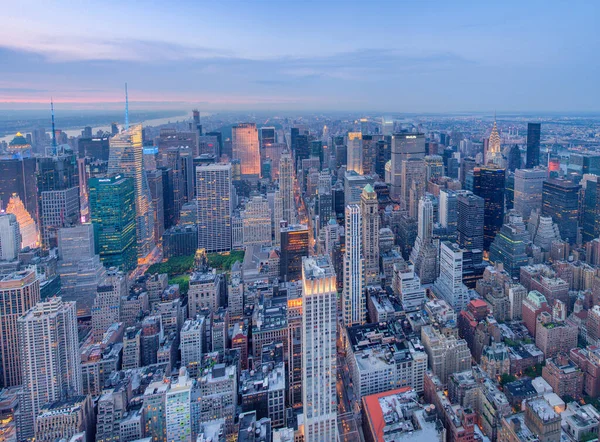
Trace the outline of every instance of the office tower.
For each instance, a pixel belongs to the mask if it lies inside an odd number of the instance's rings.
[[[178,220],[181,208],[185,203],[190,202],[194,199],[194,194],[193,151],[191,148],[179,147],[172,147],[166,150],[166,165],[172,170],[173,180],[173,190],[174,208],[176,220]]]
[[[424,157],[425,164],[425,168],[426,172],[425,177],[425,181],[427,182],[433,178],[441,177],[444,176],[444,169],[443,158],[439,155],[428,155]]]
[[[86,157],[95,160],[108,161],[109,157],[109,137],[105,136],[101,137],[90,137],[78,139],[78,157],[82,159]]]
[[[196,167],[197,182],[198,220],[198,248],[202,248],[209,252],[220,252],[232,250],[232,230],[231,218],[233,205],[232,196],[232,164],[212,164]]]
[[[543,183],[547,176],[547,171],[543,169],[517,169],[514,174],[514,209],[521,214],[524,220],[528,220],[532,210],[541,210],[542,204],[542,199]]]
[[[346,171],[353,171],[360,175],[364,174],[363,173],[363,159],[362,136],[361,132],[349,132],[347,135],[347,152]]]
[[[287,221],[288,224],[295,224],[296,220],[296,213],[294,195],[294,169],[293,160],[289,152],[285,151],[281,155],[279,167],[279,188],[280,196],[282,199],[283,220]],[[277,226],[280,220],[275,219],[275,222]]]
[[[375,163],[375,172],[381,179],[385,179],[385,166],[387,162],[391,160],[391,136],[385,136],[384,139],[377,141],[375,147],[376,152]]]
[[[291,225],[280,229],[281,238],[280,239],[281,243],[280,268],[280,281],[296,281],[300,279],[302,275],[302,258],[309,255],[309,242],[308,227],[305,225]]]
[[[502,162],[501,141],[497,128],[496,120],[494,122],[493,127],[489,138],[487,141],[487,148],[484,153],[484,164],[487,165],[491,164],[501,166]]]
[[[345,216],[345,252],[343,260],[344,273],[343,290],[343,318],[346,326],[350,326],[358,324],[363,324],[366,320],[366,301],[364,291],[364,257],[362,249],[362,240],[363,222],[360,207],[354,204],[346,207]]]
[[[417,237],[410,255],[410,259],[414,266],[414,271],[418,276],[424,285],[433,283],[438,275],[439,240],[433,238],[433,229],[434,209],[432,197],[426,196],[419,200],[418,210],[417,231]]]
[[[80,224],[80,208],[78,172],[76,157],[71,150],[65,149],[57,152],[54,156],[39,158],[37,172],[37,187],[39,199],[40,227],[43,248],[47,249],[57,247],[57,232],[59,228]]]
[[[276,143],[276,129],[273,127],[261,127],[259,130],[260,147],[262,149],[268,146]]]
[[[376,173],[377,143],[383,140],[383,135],[369,135],[362,133],[362,166],[363,174],[370,175]]]
[[[467,251],[464,264],[465,269],[471,270],[482,263],[483,253],[484,227],[484,199],[476,195],[469,191],[457,191],[457,208],[458,218],[457,222],[458,242],[461,248]]]
[[[241,214],[243,225],[243,240],[244,246],[253,245],[263,245],[270,246],[272,242],[271,227],[271,212],[268,201],[261,196],[257,196],[249,200],[244,211]]]
[[[395,201],[400,201],[402,194],[402,162],[412,158],[423,159],[425,155],[425,134],[397,133],[392,136],[391,155],[391,182],[390,197]]]
[[[330,191],[325,191],[324,188],[321,188],[318,193],[317,198],[318,207],[319,225],[319,229],[320,229],[327,224],[333,214],[333,196]]]
[[[542,203],[542,215],[552,217],[553,221],[558,225],[562,239],[573,245],[577,242],[579,202],[579,191],[581,186],[570,181],[559,179],[549,179],[543,182]]]
[[[162,167],[163,166],[168,166],[168,151],[172,149],[188,151],[192,157],[197,155],[198,143],[198,134],[196,130],[185,132],[178,131],[177,129],[171,128],[162,128],[156,142],[158,149],[158,159]]]
[[[145,419],[144,424],[145,434],[154,442],[166,441],[166,395],[170,388],[170,383],[162,381],[156,381],[149,384],[144,393],[143,400],[143,405],[145,413]]]
[[[163,196],[164,222],[164,229],[166,230],[176,224],[178,219],[178,215],[175,210],[173,182],[173,171],[167,167],[162,167],[157,170],[160,170],[162,175]]]
[[[518,279],[520,274],[520,268],[528,263],[526,248],[530,240],[530,236],[523,221],[522,217],[518,212],[514,211],[509,213],[508,218],[508,222],[503,225],[490,247],[490,262],[495,263],[503,263],[505,269],[513,279]]]
[[[22,375],[21,356],[19,350],[17,328],[17,319],[22,316],[40,300],[40,284],[35,270],[31,269],[7,275],[0,278],[0,321],[2,332],[0,340],[0,361],[2,365],[2,387],[9,387],[22,385]]]
[[[464,250],[460,249],[458,245],[445,241],[440,245],[440,276],[435,280],[434,291],[441,299],[443,299],[457,311],[464,309],[469,301],[469,295],[467,287],[462,283],[463,271],[463,256]]]
[[[362,192],[366,185],[370,184],[374,185],[374,178],[371,176],[360,175],[353,171],[346,171],[344,175],[344,202],[345,206],[353,204],[360,204],[360,199]]]
[[[515,189],[514,191],[515,183],[515,174],[507,170],[505,181],[505,204],[506,210],[514,210],[514,203]]]
[[[145,171],[149,187],[152,202],[154,233],[154,243],[160,243],[165,229],[164,210],[164,200],[163,177],[162,171],[157,169],[153,170]],[[194,222],[196,217],[194,212]]]
[[[336,375],[337,371],[336,354],[337,291],[335,273],[329,257],[325,256],[305,257],[302,264],[302,303],[303,307],[302,324],[302,401],[304,409],[305,437],[306,442],[329,441],[337,440],[337,414]]]
[[[36,223],[38,222],[38,207],[37,180],[32,178],[36,175],[36,158],[4,158],[0,160],[0,200],[2,208],[6,208],[11,198],[15,195],[20,198],[26,210]]]
[[[153,239],[154,232],[152,208],[150,191],[143,166],[142,125],[135,125],[115,136],[110,139],[110,151],[108,171],[111,175],[121,174],[125,177],[132,178],[133,182],[135,199],[136,227],[137,253],[138,258],[144,258],[153,250],[155,245]]]
[[[400,262],[394,264],[393,269],[392,286],[395,292],[399,297],[405,311],[416,311],[420,310],[425,299],[425,289],[422,287],[420,277],[414,272],[414,266],[408,263],[402,259]]]
[[[133,179],[120,175],[107,178],[90,178],[89,183],[89,197],[91,220],[95,230],[96,249],[103,264],[107,267],[117,267],[124,271],[129,271],[135,269],[138,257],[136,235],[136,224],[135,191]]]
[[[0,213],[0,260],[5,261],[11,261],[16,259],[21,249],[22,240],[19,225],[16,216],[10,213]]]
[[[241,173],[243,178],[252,179],[256,179],[260,178],[260,158],[258,132],[255,123],[242,123],[232,126],[232,151],[233,159],[240,160],[241,166]]]
[[[541,125],[540,123],[528,123],[527,132],[527,141],[526,164],[526,168],[530,169],[540,164],[540,147]]]
[[[450,375],[454,373],[459,373],[470,369],[472,357],[467,342],[463,339],[459,339],[454,335],[447,336],[438,329],[430,325],[427,325],[421,328],[421,342],[427,354],[431,370],[441,381],[442,383],[446,384]],[[453,440],[459,440],[458,438]]]
[[[585,244],[600,236],[600,177],[593,175],[586,175],[581,182],[583,193],[581,213],[582,243]]]
[[[141,364],[141,329],[134,327],[128,327],[125,331],[123,338],[123,345],[122,368],[124,370],[138,368]]]
[[[196,365],[202,362],[203,346],[203,342],[205,338],[205,318],[202,316],[197,316],[196,319],[190,319],[186,320],[180,332],[181,365],[189,369],[192,364]]]
[[[542,249],[543,251],[550,252],[553,242],[561,241],[561,234],[557,225],[550,216],[541,216],[538,211],[533,211],[531,214],[528,227],[533,243]]]
[[[514,172],[522,167],[522,163],[521,152],[519,147],[516,143],[510,150],[508,154],[507,167],[508,171]]]
[[[574,152],[569,155],[569,159],[567,167],[567,174],[570,176],[575,175],[579,177],[582,177],[587,174],[600,175],[600,154],[595,152],[587,153],[589,152],[581,153],[576,153]]]
[[[95,426],[95,420],[94,407],[90,396],[80,396],[75,396],[67,400],[54,402],[45,405],[40,409],[40,413],[36,420],[35,437],[35,442],[54,442],[58,440],[71,441],[93,441],[91,436],[94,432]]]
[[[6,212],[15,216],[18,224],[21,238],[20,248],[32,247],[33,248],[37,247],[39,243],[39,232],[35,221],[31,215],[26,209],[21,199],[17,194],[13,194],[6,207]]]
[[[504,221],[505,174],[505,169],[498,168],[491,166],[489,167],[474,168],[473,173],[473,193],[478,196],[484,199],[484,240],[483,247],[485,251],[489,251],[489,248],[496,234],[500,229]]]
[[[121,298],[127,297],[128,291],[127,277],[122,273],[112,269],[107,272],[106,279],[99,284],[96,289],[96,295],[91,312],[92,335],[95,342],[100,342],[107,329],[113,324],[120,321],[121,317]]]
[[[414,158],[410,158],[403,161],[401,167],[401,194],[400,201],[402,209],[407,211],[412,218],[416,217],[418,201],[425,192],[426,180],[426,164],[422,159]]]
[[[54,297],[42,302],[39,302],[17,321],[19,351],[22,363],[23,387],[19,405],[20,415],[18,426],[19,440],[24,440],[34,436],[35,421],[42,407],[48,403],[68,398],[82,393],[83,390],[75,302],[62,302],[61,297]]]
[[[456,237],[458,216],[457,209],[458,200],[457,199],[457,194],[455,191],[445,189],[440,191],[439,200],[439,222],[441,226],[445,231],[445,235],[449,237]]]
[[[292,142],[292,151],[294,155],[298,168],[301,168],[302,160],[310,158],[310,152],[308,138],[307,134],[300,134],[296,136],[295,146]]]
[[[362,219],[362,247],[364,259],[365,276],[364,279],[366,285],[377,284],[380,282],[379,273],[379,238],[380,220],[378,210],[378,203],[377,196],[372,186],[369,184],[362,190],[360,207]]]
[[[90,315],[96,294],[96,288],[103,280],[106,274],[105,269],[95,251],[94,229],[92,224],[84,224],[76,227],[63,228],[58,231],[59,251],[58,272],[61,278],[61,295],[64,301],[76,301],[78,317],[86,317]]]
[[[189,377],[186,368],[182,367],[179,372],[178,380],[172,384],[170,389],[166,392],[165,405],[166,431],[168,441],[191,441],[191,395],[193,382]]]

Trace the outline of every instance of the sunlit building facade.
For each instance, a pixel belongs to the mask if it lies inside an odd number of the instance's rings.
[[[258,133],[255,123],[241,123],[232,127],[232,151],[233,159],[241,161],[241,173],[242,177],[252,179],[260,178],[260,157]]]

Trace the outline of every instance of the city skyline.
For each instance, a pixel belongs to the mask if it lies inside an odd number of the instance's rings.
[[[592,21],[599,7],[593,3],[566,10],[559,5],[537,2],[491,5],[466,2],[459,5],[434,2],[427,5],[345,2],[343,9],[333,2],[319,3],[318,9],[306,4],[261,2],[257,4],[235,3],[236,14],[230,13],[230,6],[195,2],[174,7],[155,4],[140,9],[133,5],[105,2],[101,5],[67,5],[59,3],[48,11],[35,1],[4,5],[5,26],[0,31],[0,53],[5,63],[0,66],[0,109],[31,108],[47,102],[51,96],[63,107],[121,106],[123,82],[130,82],[132,103],[139,108],[179,108],[191,104],[206,110],[354,110],[392,112],[431,112],[500,110],[597,111],[595,75],[599,63],[589,56],[598,45]],[[197,24],[197,16],[219,18]],[[109,12],[110,20],[96,19]]]

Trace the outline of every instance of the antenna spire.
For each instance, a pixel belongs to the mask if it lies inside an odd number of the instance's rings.
[[[51,96],[51,111],[52,131],[52,145],[55,151],[56,151],[57,143],[56,139],[55,120],[54,110],[53,103],[53,99]]]
[[[125,130],[128,130],[129,128],[129,117],[128,100],[128,96],[127,83],[125,83]]]

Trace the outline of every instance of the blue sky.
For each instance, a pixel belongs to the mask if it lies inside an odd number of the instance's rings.
[[[187,108],[194,104],[204,110],[278,109],[283,110],[350,110],[398,112],[497,111],[600,111],[599,30],[600,2],[509,1],[497,2],[423,1],[257,1],[253,2],[151,1],[142,2],[114,1],[46,1],[21,0],[3,4],[0,10],[0,108],[32,108],[47,103],[50,96],[65,107],[121,106],[123,83],[128,81],[132,106],[140,108]]]

